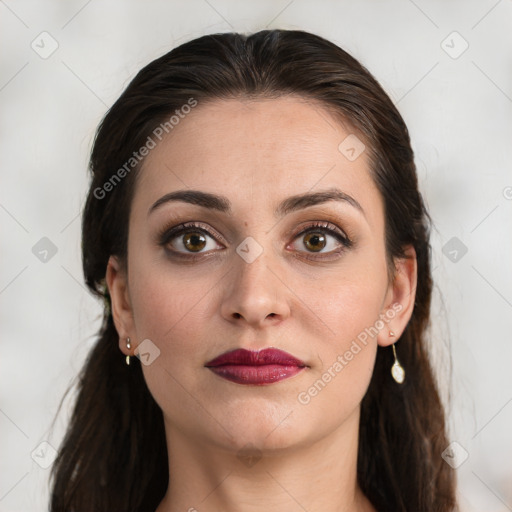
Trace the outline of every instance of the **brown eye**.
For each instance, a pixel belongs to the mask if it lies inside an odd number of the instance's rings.
[[[192,222],[179,225],[165,231],[159,237],[159,244],[167,249],[167,251],[177,256],[192,256],[193,254],[202,255],[213,249],[224,248],[216,240],[216,236],[205,226],[200,226]]]
[[[309,232],[304,236],[303,241],[305,247],[315,252],[321,251],[327,244],[325,236],[319,232]]]
[[[297,251],[303,253],[318,253],[317,258],[320,258],[338,255],[346,249],[352,247],[352,241],[346,236],[342,230],[332,223],[326,222],[316,222],[305,229],[294,238],[300,242],[295,242]]]
[[[202,250],[206,245],[206,240],[205,236],[201,233],[197,232],[188,232],[182,236],[183,245],[189,250],[193,252],[197,252]]]

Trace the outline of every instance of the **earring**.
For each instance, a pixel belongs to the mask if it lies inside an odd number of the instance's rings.
[[[391,369],[391,373],[395,381],[400,384],[404,383],[405,375],[405,371],[398,360],[396,353],[395,342],[392,346],[394,357],[394,362]],[[389,333],[390,338],[396,336],[391,330]]]
[[[131,338],[127,337],[126,342],[126,347],[128,350],[132,348],[131,347],[130,339]],[[126,357],[126,365],[130,365],[130,357],[128,354]]]

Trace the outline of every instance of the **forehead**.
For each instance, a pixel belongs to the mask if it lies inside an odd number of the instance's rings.
[[[353,146],[357,152],[361,151],[362,143],[348,123],[342,123],[318,103],[298,97],[287,96],[273,99],[235,99],[201,102],[188,114],[184,116],[156,146],[145,159],[136,188],[134,203],[147,208],[161,196],[174,190],[197,189],[230,197],[234,209],[240,213],[255,212],[254,208],[273,210],[276,204],[288,196],[336,187],[355,198],[369,214],[369,221],[378,222],[372,218],[372,209],[376,216],[382,215],[380,195],[370,176],[368,154],[365,150],[355,159],[345,146]]]

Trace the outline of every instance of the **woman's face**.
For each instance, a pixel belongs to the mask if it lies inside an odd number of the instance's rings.
[[[142,342],[142,366],[149,389],[163,411],[167,430],[200,442],[236,451],[249,443],[259,449],[291,448],[312,443],[340,428],[354,427],[359,417],[359,405],[370,383],[378,343],[387,346],[399,338],[413,310],[416,264],[404,265],[394,284],[388,282],[386,262],[383,201],[370,176],[367,153],[359,140],[318,105],[293,97],[269,100],[218,100],[196,106],[147,156],[135,188],[130,216],[127,275],[112,257],[107,275],[121,350],[126,351],[124,337],[129,336],[134,347]],[[204,365],[218,356],[238,348],[254,351],[271,347],[283,350],[307,365],[284,379],[264,384],[245,384],[225,379]],[[198,205],[191,200],[158,200],[175,191],[196,191],[218,197]],[[169,230],[183,223],[197,224],[174,236]],[[339,190],[339,198],[327,200],[316,193]]]

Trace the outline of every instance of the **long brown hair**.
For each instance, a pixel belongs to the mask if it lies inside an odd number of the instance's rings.
[[[102,120],[96,135],[90,161],[92,180],[84,209],[82,225],[82,250],[85,281],[91,292],[105,301],[103,324],[95,344],[79,376],[76,400],[70,423],[52,471],[51,512],[130,511],[154,511],[165,494],[169,478],[166,441],[162,413],[147,388],[138,358],[128,368],[118,348],[118,336],[113,321],[104,279],[110,254],[126,259],[130,205],[139,166],[125,167],[135,151],[142,147],[157,127],[193,98],[196,102],[241,96],[272,97],[293,94],[315,100],[355,128],[368,145],[372,176],[385,202],[386,255],[391,270],[394,258],[405,256],[403,247],[412,243],[417,255],[417,288],[413,314],[399,342],[400,360],[409,376],[401,386],[391,380],[392,351],[378,348],[374,372],[367,392],[362,401],[357,470],[360,487],[379,511],[406,512],[446,512],[455,510],[455,473],[443,460],[441,454],[448,444],[444,412],[427,352],[426,335],[429,324],[432,287],[429,240],[431,221],[421,196],[407,127],[395,106],[372,75],[361,64],[338,46],[316,35],[296,30],[264,30],[249,36],[233,33],[207,35],[186,43],[148,64],[139,72]],[[112,178],[125,165],[121,180]]]

